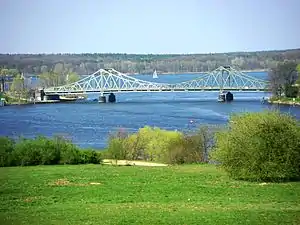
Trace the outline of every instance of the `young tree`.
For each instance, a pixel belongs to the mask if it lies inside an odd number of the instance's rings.
[[[4,92],[5,80],[5,78],[8,74],[9,70],[4,68],[0,68],[1,83],[1,86],[0,91]]]
[[[21,77],[21,75],[17,75],[13,80],[12,84],[10,88],[11,92],[12,90],[13,95],[17,96],[18,98],[19,103],[20,103],[21,97],[27,97],[26,94],[26,92],[24,86],[24,78]]]
[[[66,84],[69,84],[77,82],[80,78],[80,77],[77,73],[73,72],[69,72],[67,75],[66,80]]]

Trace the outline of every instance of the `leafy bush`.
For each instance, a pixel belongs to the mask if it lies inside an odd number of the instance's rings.
[[[0,137],[0,167],[9,166],[12,164],[12,153],[14,149],[14,142],[10,139],[6,137]]]
[[[44,146],[45,147],[46,147],[42,140],[40,138],[34,139],[36,140],[23,139],[20,141],[16,143],[13,153],[14,164],[24,166],[37,165],[41,164],[42,160],[42,158],[41,151],[45,152]]]
[[[165,162],[172,164],[195,163],[199,163],[208,162],[208,152],[212,146],[213,142],[213,130],[208,127],[200,127],[197,131],[192,133],[183,135],[173,143],[170,145],[168,153]]]
[[[0,166],[16,166],[43,165],[66,164],[94,163],[101,163],[101,155],[95,151],[89,150],[82,151],[74,145],[63,138],[57,137],[50,139],[43,137],[38,137],[34,139],[21,139],[15,142],[8,138],[0,138]]]
[[[211,136],[206,128],[202,128],[192,135],[183,135],[182,133],[175,131],[169,131],[154,127],[145,126],[136,133],[130,135],[120,132],[120,131],[110,137],[109,142],[108,152],[111,158],[115,159],[136,160],[142,160],[162,162],[175,164],[186,163],[206,162],[206,152],[209,147],[208,140],[210,140]]]
[[[239,179],[253,180],[276,181],[295,179],[300,177],[300,127],[296,120],[289,116],[275,111],[269,111],[260,113],[247,113],[239,115],[233,115],[230,120],[228,130],[224,130],[216,134],[216,147],[211,157],[220,162],[222,167],[233,177]]]
[[[80,153],[80,163],[85,164],[89,163],[94,164],[98,164],[102,162],[102,154],[99,152],[97,152],[91,149],[87,149],[89,150],[81,150]]]
[[[66,148],[61,149],[60,155],[60,159],[59,164],[80,164],[81,162],[81,157],[79,149],[76,146],[72,145],[68,145],[64,147]]]
[[[169,150],[171,143],[172,143],[181,138],[182,134],[178,132],[174,131],[169,131],[154,127],[155,128],[152,128],[148,126],[147,126],[143,128],[142,128],[138,131],[137,138],[140,142],[138,146],[142,152],[141,159],[142,157],[146,160],[153,161],[159,161],[164,162],[165,158],[165,156]]]
[[[120,130],[113,134],[109,137],[109,142],[107,152],[108,150],[108,156],[109,154],[110,158],[117,160],[125,159],[129,159],[129,155],[127,150],[125,142],[128,136],[127,132]]]

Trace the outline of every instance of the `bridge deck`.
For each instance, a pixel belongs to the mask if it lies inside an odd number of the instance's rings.
[[[214,87],[210,88],[206,87],[207,88],[199,88],[185,89],[181,88],[171,89],[159,89],[155,88],[145,89],[115,89],[95,90],[81,90],[55,91],[47,91],[44,93],[49,94],[77,94],[98,93],[118,93],[123,92],[121,93],[140,92],[205,92],[203,91],[219,92],[221,88]],[[247,88],[249,89],[241,88],[226,88],[222,89],[225,91],[244,92],[262,92],[269,91],[266,89],[259,89]]]

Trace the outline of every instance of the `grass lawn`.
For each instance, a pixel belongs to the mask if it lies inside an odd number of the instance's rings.
[[[13,224],[68,224],[72,225],[83,224],[147,224],[151,225],[158,224],[198,224],[210,225],[226,224],[230,225],[239,224],[272,224],[295,224],[300,225],[300,182],[275,184],[255,183],[231,180],[226,174],[211,165],[195,165],[164,167],[128,167],[101,165],[77,165],[75,166],[48,166],[0,168],[0,225]]]

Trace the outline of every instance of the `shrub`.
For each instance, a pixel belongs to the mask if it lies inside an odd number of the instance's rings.
[[[129,135],[122,134],[119,132],[109,138],[109,143],[108,152],[113,159],[118,159],[135,160],[139,159],[143,160],[170,163],[198,162],[203,160],[203,138],[200,132],[196,135],[183,137],[182,133],[175,131],[169,131],[154,127],[154,128],[147,126],[140,129],[137,133]]]
[[[211,147],[212,143],[212,130],[207,127],[200,127],[197,131],[192,133],[183,135],[172,143],[169,147],[169,149],[165,162],[172,164],[195,163],[200,163],[207,162],[208,157],[207,156],[208,152]]]
[[[12,155],[13,155],[14,164],[24,166],[37,165],[41,164],[42,159],[41,152],[41,151],[45,151],[44,149],[40,149],[45,147],[40,141],[39,139],[32,140],[26,139],[20,139],[16,144]]]
[[[12,165],[12,153],[14,149],[14,142],[10,139],[6,137],[0,137],[0,167],[3,167]]]
[[[87,149],[89,150],[81,150],[80,153],[80,163],[85,164],[89,164],[87,163],[94,164],[98,164],[102,162],[102,157],[101,153],[95,151],[91,149]]]
[[[34,139],[19,139],[16,143],[10,139],[6,138],[0,137],[0,166],[19,166],[42,165],[67,164],[94,163],[97,164],[102,162],[101,154],[96,152],[97,151],[89,150],[82,151],[71,143],[63,138],[57,137],[50,139],[43,137],[38,137]]]
[[[79,150],[76,146],[72,145],[68,145],[64,147],[66,148],[61,149],[60,155],[60,159],[59,164],[80,164],[81,162],[81,155]]]
[[[275,111],[269,111],[260,113],[247,113],[239,115],[233,115],[230,120],[229,125],[229,129],[216,133],[216,148],[212,154],[212,158],[220,162],[222,167],[233,177],[239,179],[253,180],[276,181],[288,180],[300,177],[300,130],[299,125],[296,120],[289,116]]]
[[[109,139],[107,151],[109,157],[116,160],[127,159],[129,159],[128,154],[128,150],[125,143],[126,139],[128,136],[127,132],[125,132],[121,130],[120,130],[113,134],[109,137]]]
[[[80,162],[79,150],[75,146],[64,139],[59,137],[55,137],[54,139],[48,139],[44,137],[38,137],[34,139],[22,139],[17,142],[15,146],[14,154],[14,158],[16,165],[26,166],[27,165],[52,165],[61,163],[66,164],[76,164]]]
[[[139,159],[153,161],[157,161],[164,162],[171,143],[180,138],[182,134],[178,132],[164,130],[154,127],[154,128],[147,126],[141,129],[136,133],[130,135],[118,132],[110,137],[108,147],[108,151],[110,155],[113,159],[119,159],[134,160]]]

